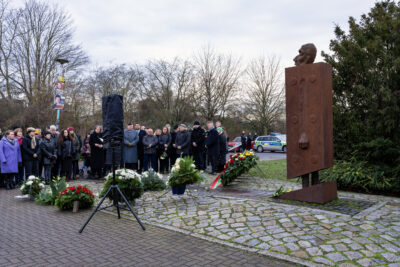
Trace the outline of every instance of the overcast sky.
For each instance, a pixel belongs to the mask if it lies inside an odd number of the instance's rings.
[[[301,45],[312,41],[318,49],[317,61],[321,61],[320,50],[329,51],[329,42],[333,37],[334,24],[338,24],[346,30],[349,15],[359,19],[360,15],[369,11],[376,1],[368,0],[337,0],[333,1],[317,0],[200,0],[46,0],[50,3],[57,3],[71,15],[76,29],[75,41],[81,44],[90,57],[92,65],[105,65],[111,63],[142,63],[149,59],[170,59],[176,56],[183,57],[190,57],[205,46],[210,45],[219,52],[232,54],[241,58],[244,63],[255,56],[274,54],[280,57],[282,67],[293,66],[292,59]]]

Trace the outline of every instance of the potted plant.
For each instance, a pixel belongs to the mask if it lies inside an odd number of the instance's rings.
[[[36,197],[45,186],[42,180],[39,178],[32,175],[30,176],[29,176],[27,180],[23,182],[22,186],[21,186],[20,190],[23,195],[29,195],[32,200]]]
[[[156,172],[151,168],[150,170],[142,173],[141,181],[143,185],[144,189],[144,191],[158,191],[166,189],[166,184],[164,180],[162,180],[162,176],[161,174]]]
[[[61,210],[69,210],[75,207],[75,211],[77,211],[77,205],[80,208],[89,208],[93,206],[95,198],[91,190],[90,190],[85,186],[77,185],[79,186],[70,186],[60,192],[58,196],[55,201],[55,205]]]
[[[136,199],[141,197],[144,191],[143,186],[141,182],[141,175],[132,170],[126,169],[120,169],[115,171],[115,179],[116,183],[129,202],[133,202]],[[104,196],[109,188],[113,182],[113,174],[111,173],[106,176],[106,181],[103,189],[100,195],[100,197]],[[109,200],[114,200],[115,197],[118,202],[122,202],[122,200],[119,194],[112,191],[108,195]]]
[[[168,183],[171,188],[174,195],[183,195],[186,189],[186,185],[194,184],[200,182],[202,178],[199,172],[196,168],[192,157],[187,156],[187,157],[177,159],[171,170]]]

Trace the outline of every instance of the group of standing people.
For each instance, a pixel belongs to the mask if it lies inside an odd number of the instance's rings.
[[[4,136],[0,136],[0,185],[4,185],[7,189],[11,189],[32,175],[43,178],[47,184],[56,176],[65,177],[67,181],[79,178],[85,169],[91,178],[102,178],[112,167],[105,162],[107,151],[103,137],[102,126],[96,126],[94,130],[86,135],[83,141],[80,135],[76,133],[72,126],[57,132],[56,126],[51,125],[43,132],[39,129],[28,127],[25,136],[21,127],[6,131]],[[222,170],[226,162],[227,146],[227,134],[219,121],[215,124],[211,121],[207,123],[207,129],[202,128],[199,121],[195,121],[191,130],[184,124],[176,125],[172,127],[168,124],[161,129],[154,130],[137,124],[129,123],[124,131],[121,162],[117,164],[141,173],[151,168],[161,173],[168,173],[178,157],[193,156],[196,168],[200,170],[205,170],[211,165],[210,173],[214,174]],[[82,155],[83,157],[83,169],[78,166]]]
[[[13,189],[18,184],[25,180],[30,176],[43,177],[47,185],[53,177],[64,176],[68,180],[79,178],[79,161],[83,144],[80,136],[75,132],[73,127],[69,127],[59,133],[54,125],[50,125],[43,133],[41,130],[30,127],[26,129],[26,133],[24,137],[22,128],[16,128],[13,130],[7,130],[0,140],[0,171],[1,175],[0,184],[4,185],[7,189]]]
[[[250,150],[252,149],[252,142],[256,140],[258,136],[257,133],[256,134],[255,132],[253,137],[250,132],[249,132],[247,136],[246,137],[246,132],[247,131],[243,130],[241,136],[240,134],[241,142],[241,151]]]
[[[165,125],[162,129],[156,129],[155,131],[151,128],[147,128],[137,123],[135,125],[128,123],[127,128],[124,132],[123,155],[123,164],[127,168],[139,171],[137,172],[147,171],[149,167],[161,173],[168,173],[178,157],[193,156],[197,169],[201,170],[205,170],[208,162],[212,165],[211,173],[215,173],[225,166],[227,150],[227,136],[220,124],[216,128],[213,122],[207,122],[208,131],[203,129],[198,121],[195,121],[192,129],[188,130],[188,128],[185,124],[175,125],[172,129],[169,124]]]

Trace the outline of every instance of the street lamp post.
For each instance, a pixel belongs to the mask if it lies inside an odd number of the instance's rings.
[[[61,82],[58,77],[58,82],[61,83],[63,83],[65,86],[65,76],[64,78],[65,71],[64,64],[68,63],[69,61],[66,59],[60,58],[56,58],[55,61],[59,63],[61,66]],[[56,126],[57,130],[59,130],[60,116],[61,109],[59,108],[57,108],[57,113]],[[63,85],[62,90],[64,90],[64,86]]]

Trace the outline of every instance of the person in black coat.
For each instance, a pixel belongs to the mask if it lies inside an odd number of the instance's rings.
[[[224,168],[225,163],[226,165],[226,156],[228,151],[227,146],[227,138],[224,132],[222,127],[218,127],[217,129],[219,136],[219,146],[220,148],[218,160],[218,172],[221,172]]]
[[[159,138],[160,158],[160,172],[163,173],[167,173],[168,169],[168,163],[169,159],[168,154],[168,149],[170,145],[171,141],[171,136],[169,132],[167,127],[164,127],[161,135]]]
[[[209,160],[212,166],[212,169],[211,174],[214,175],[216,174],[218,166],[218,159],[220,147],[219,142],[219,136],[217,131],[214,126],[213,122],[209,121],[207,125],[208,129],[209,129],[207,137],[205,140],[205,144],[207,148],[208,152]]]
[[[102,130],[101,126],[96,126],[95,130],[90,136],[89,140],[91,155],[91,173],[95,178],[99,178],[103,175],[103,171],[105,160],[104,145],[104,141],[102,137]]]
[[[26,178],[27,178],[32,175],[36,176],[37,178],[39,175],[39,161],[40,149],[38,140],[36,140],[35,135],[35,129],[31,127],[27,129],[27,134],[23,140],[21,145],[22,149],[22,158],[24,163],[25,173]]]
[[[51,133],[46,131],[43,136],[42,141],[40,144],[40,147],[43,161],[45,184],[49,184],[51,180],[52,169],[53,165],[54,164],[57,157],[57,151],[53,141],[51,139]]]
[[[57,129],[55,125],[51,125],[50,127],[51,139],[55,148],[59,147],[58,146],[58,144],[59,134],[57,133]],[[60,175],[61,167],[61,160],[58,156],[52,168],[52,177],[56,177]]]
[[[205,169],[204,158],[204,154],[203,156],[204,151],[205,133],[204,129],[200,126],[200,122],[196,120],[193,126],[193,130],[191,134],[192,150],[192,152],[196,167],[199,170],[203,170]]]
[[[148,171],[148,167],[149,163],[150,162],[152,170],[156,170],[157,159],[156,158],[157,146],[158,148],[159,141],[158,137],[153,134],[153,130],[151,128],[147,130],[147,135],[143,138],[144,154],[144,163],[143,165],[144,171]]]
[[[74,159],[76,153],[73,142],[68,132],[68,130],[64,130],[60,133],[57,150],[58,155],[61,159],[61,176],[65,177],[67,182],[68,181],[72,179],[73,167],[73,157]]]
[[[247,138],[247,142],[246,149],[249,150],[251,149],[251,145],[253,140],[251,133],[249,131]]]
[[[243,129],[241,136],[240,134],[241,140],[241,150],[244,151],[246,150],[247,140],[246,134],[244,130]]]
[[[135,124],[135,129],[137,132],[139,137],[139,141],[137,145],[138,157],[138,166],[137,170],[140,174],[143,170],[144,164],[144,152],[143,139],[145,135],[146,137],[146,131],[145,131],[141,129],[141,125],[138,123]]]
[[[178,157],[182,157],[182,158],[189,155],[190,143],[190,135],[185,124],[181,124],[179,128],[179,132],[177,133],[174,146],[176,149],[177,158]]]
[[[173,128],[173,131],[171,133],[171,143],[169,147],[170,167],[171,166],[173,166],[175,164],[177,157],[176,149],[174,145],[176,140],[177,133],[179,129],[178,130],[179,126],[177,125],[176,124]]]

